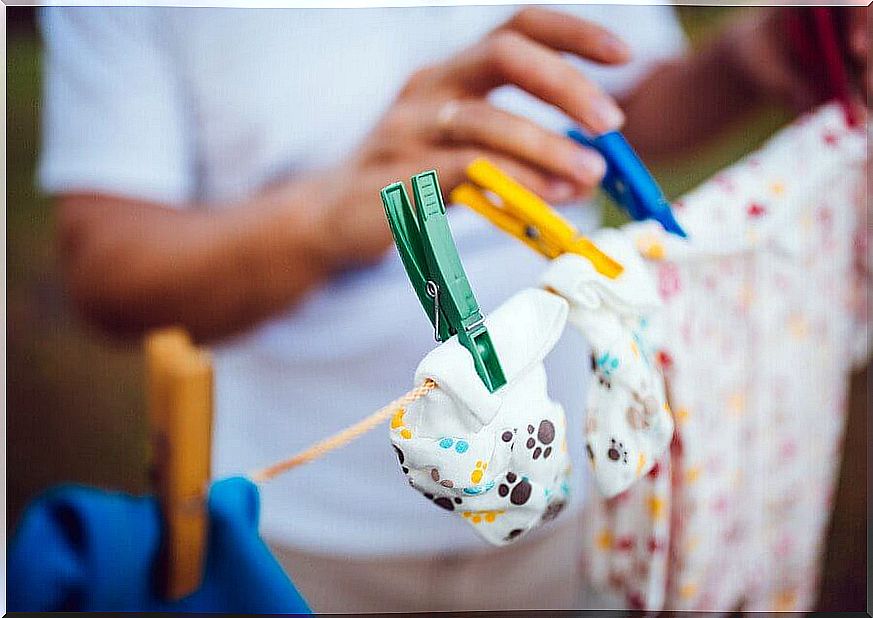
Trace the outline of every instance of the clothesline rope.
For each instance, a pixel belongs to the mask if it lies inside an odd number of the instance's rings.
[[[360,421],[321,441],[287,459],[275,463],[267,467],[250,474],[250,479],[254,482],[260,484],[271,480],[283,473],[319,458],[331,451],[342,447],[383,423],[401,408],[405,407],[423,397],[438,386],[432,379],[426,379],[423,383]]]

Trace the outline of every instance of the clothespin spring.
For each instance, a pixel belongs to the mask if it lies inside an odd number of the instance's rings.
[[[433,321],[434,327],[434,339],[436,342],[440,342],[440,313],[439,286],[432,280],[428,280],[426,283],[426,292],[434,301]]]

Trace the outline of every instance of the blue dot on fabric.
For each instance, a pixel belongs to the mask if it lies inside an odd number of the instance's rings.
[[[459,453],[463,453],[467,451],[469,447],[468,443],[462,440],[459,440],[455,446],[455,450]]]
[[[439,446],[446,449],[451,447],[453,443],[453,439],[449,438],[444,438],[439,441]]]

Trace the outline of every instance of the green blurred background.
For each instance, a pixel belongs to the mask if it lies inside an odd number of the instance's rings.
[[[27,501],[47,486],[64,481],[75,481],[138,492],[148,491],[143,365],[139,343],[109,340],[77,320],[64,293],[53,245],[53,214],[50,201],[35,189],[34,173],[39,143],[41,45],[34,24],[34,9],[7,7],[7,488],[7,527],[12,528]],[[820,608],[824,610],[864,610],[866,557],[861,539],[866,537],[866,372],[854,379],[846,454],[824,572]],[[654,172],[670,196],[679,195],[763,141],[789,117],[781,110],[766,110],[697,153],[693,160]],[[693,44],[699,44],[720,22],[739,9],[680,7],[678,12]],[[621,215],[606,204],[605,217],[611,224],[621,220]]]

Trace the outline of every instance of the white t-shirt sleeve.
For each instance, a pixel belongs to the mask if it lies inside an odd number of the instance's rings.
[[[40,25],[45,43],[42,153],[38,170],[38,179],[43,190],[50,193],[81,191],[109,193],[178,206],[190,200],[195,186],[193,141],[187,116],[190,108],[183,99],[178,68],[167,40],[168,30],[167,16],[149,8],[100,8],[45,8],[40,15]]]

